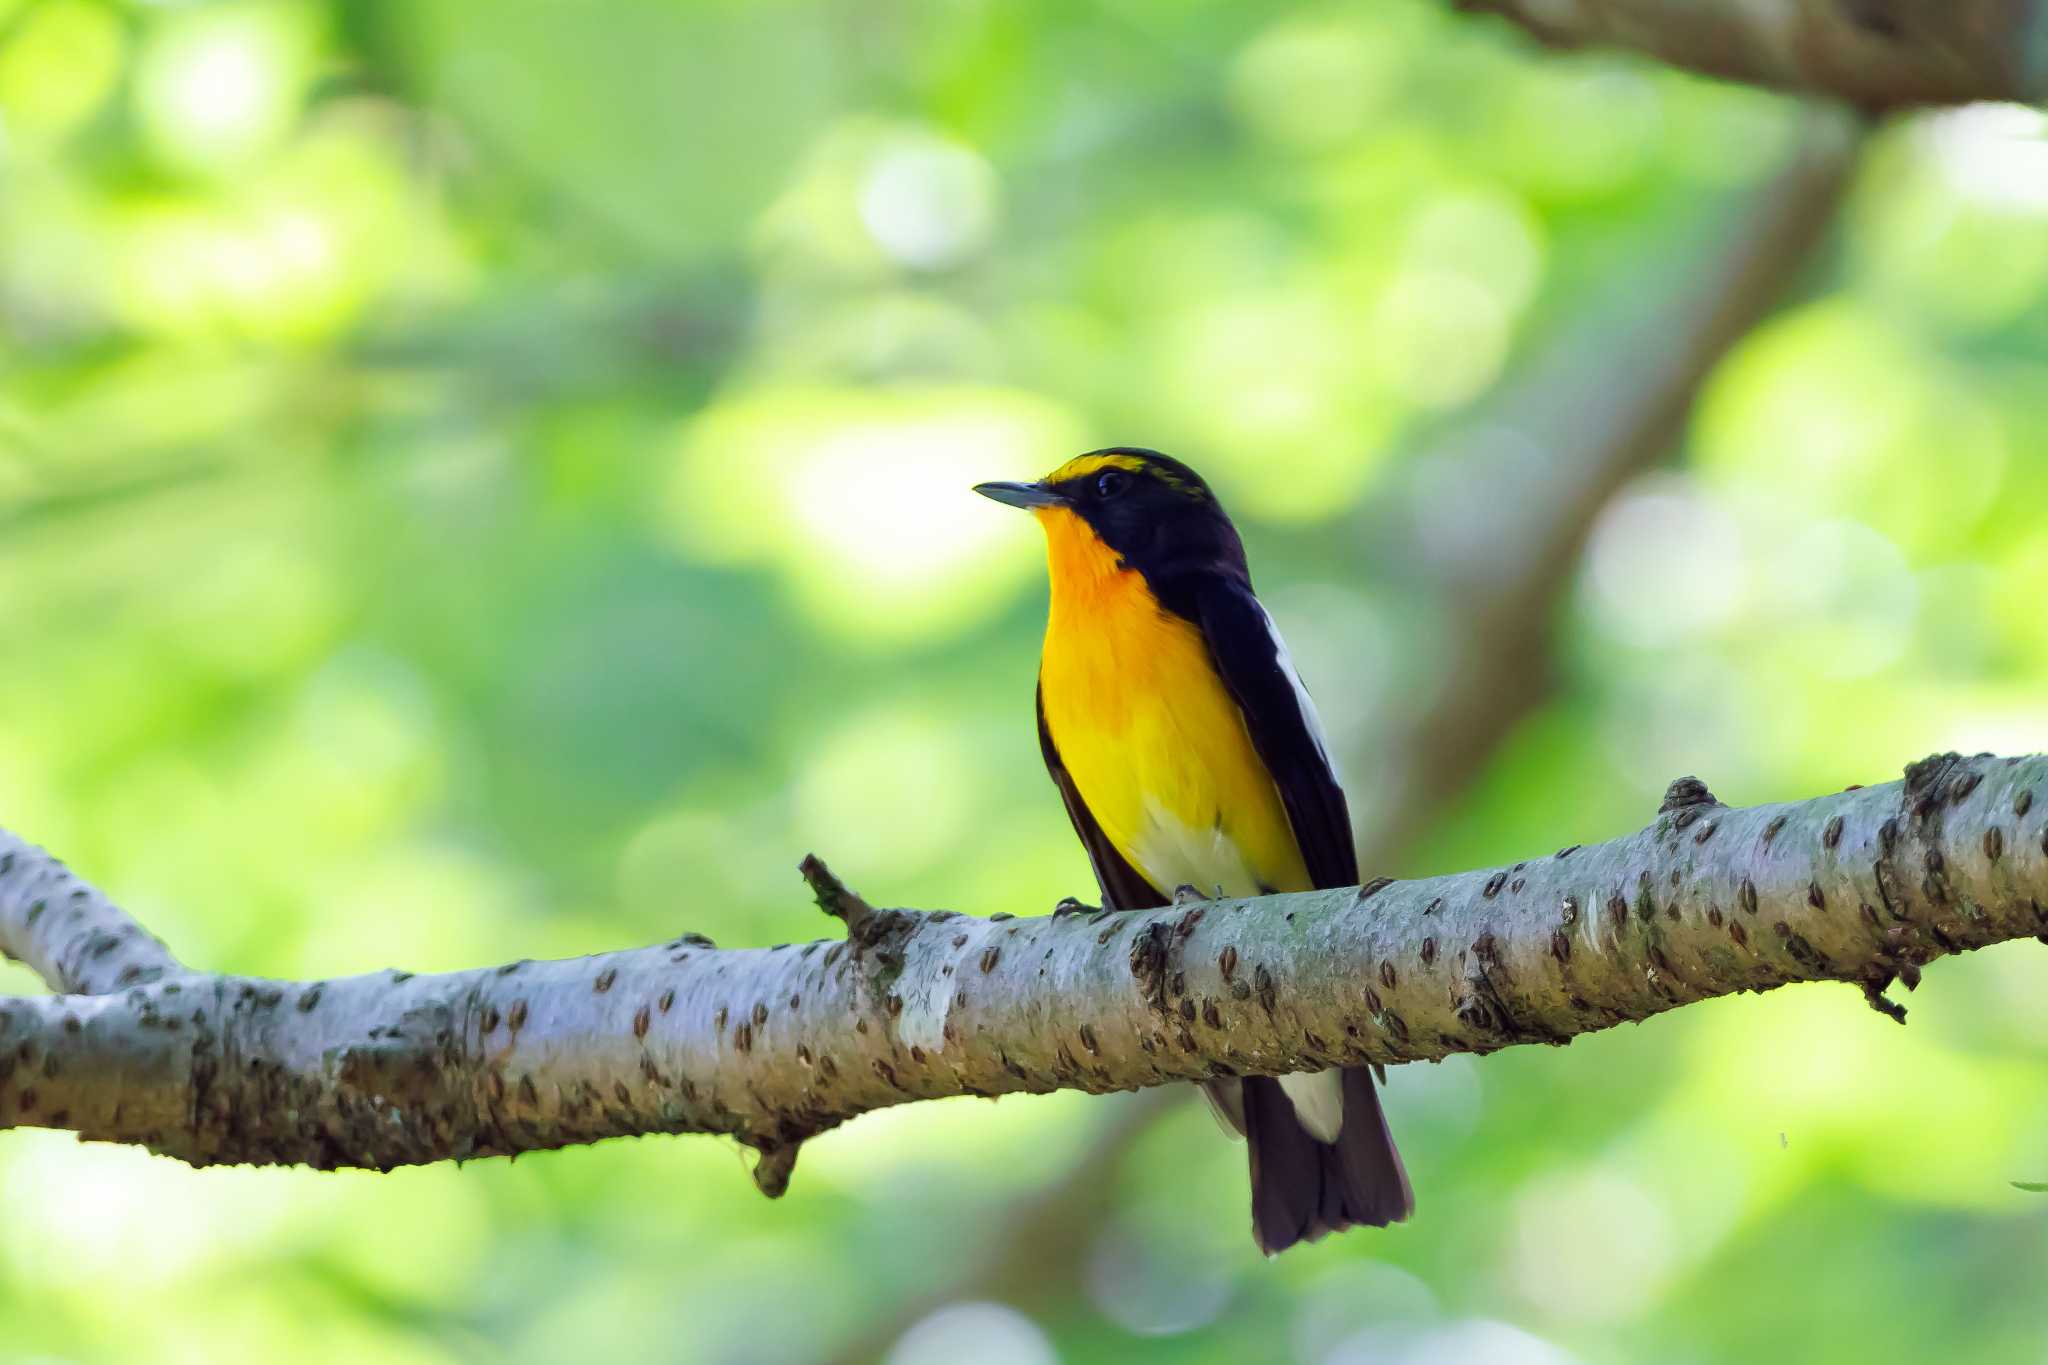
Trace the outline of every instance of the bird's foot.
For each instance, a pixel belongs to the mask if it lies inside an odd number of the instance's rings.
[[[1176,888],[1172,898],[1175,905],[1179,905],[1219,898],[1203,892],[1191,884],[1184,883]]]
[[[1098,912],[1099,908],[1085,903],[1076,898],[1070,896],[1059,901],[1054,908],[1052,914],[1055,919],[1077,914],[1093,914]]]

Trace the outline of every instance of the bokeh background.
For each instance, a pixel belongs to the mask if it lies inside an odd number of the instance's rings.
[[[813,848],[877,902],[1038,914],[1089,877],[1038,761],[1029,705],[1044,587],[1032,526],[966,491],[1110,442],[1158,445],[1203,468],[1244,526],[1264,590],[1339,738],[1361,813],[1387,808],[1383,761],[1456,683],[1459,598],[1426,549],[1506,541],[1580,458],[1569,413],[1626,400],[1669,334],[1601,330],[1699,282],[1704,227],[1769,207],[1764,187],[1815,125],[1796,102],[1612,58],[1555,56],[1429,0],[1298,3],[700,0],[155,3],[0,0],[0,821],[58,852],[199,966],[294,976],[584,953],[698,930],[738,945],[821,935],[793,864]],[[2010,1182],[2048,1180],[2048,957],[2027,943],[1935,966],[1899,1030],[1840,987],[1715,1002],[1573,1044],[1398,1071],[1389,1103],[1420,1194],[1416,1222],[1261,1261],[1249,1243],[1242,1155],[1193,1103],[1070,1095],[920,1105],[864,1118],[808,1146],[789,1197],[762,1202],[730,1143],[669,1138],[388,1175],[207,1171],[29,1130],[0,1135],[0,1359],[98,1361],[346,1360],[1610,1362],[2048,1360],[2048,1200]],[[1376,871],[1455,871],[1636,829],[1680,772],[1743,804],[1886,779],[1923,752],[2048,746],[2048,144],[2038,112],[1975,107],[1876,128],[1781,304],[1735,345],[1646,467],[1567,539],[1528,651],[1488,669],[1541,687],[1455,729],[1484,739]],[[1514,411],[1557,409],[1541,442],[1493,405],[1542,356]]]

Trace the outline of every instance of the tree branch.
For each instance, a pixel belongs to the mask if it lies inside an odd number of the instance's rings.
[[[185,974],[185,970],[161,943],[97,891],[75,878],[62,863],[0,831],[0,953],[26,964],[54,990],[92,996]]]
[[[2048,95],[2048,6],[2037,0],[1687,0],[1451,0],[1457,9],[1501,14],[1549,47],[1607,46],[1631,49],[1694,72],[1780,89],[1832,96],[1871,110],[1995,100],[2036,102]]]
[[[1873,997],[1940,955],[2048,933],[2048,760],[1942,756],[1914,764],[1903,781],[1787,805],[1728,810],[1695,782],[1678,782],[1650,828],[1628,837],[1503,868],[1403,883],[1139,912],[1021,919],[870,909],[847,942],[721,951],[695,935],[643,950],[430,976],[395,972],[309,983],[172,972],[110,993],[9,1000],[0,1011],[0,1125],[63,1128],[204,1164],[227,1162],[379,1167],[508,1154],[654,1131],[728,1134],[762,1152],[758,1183],[780,1194],[801,1141],[870,1109],[959,1094],[1128,1089],[1224,1074],[1274,1074],[1370,1061],[1392,1063],[1569,1038],[1710,997],[1816,979],[1857,983]],[[38,938],[55,888],[66,893],[62,922],[105,927],[118,913],[38,850],[0,836],[0,931],[18,956],[58,964]]]

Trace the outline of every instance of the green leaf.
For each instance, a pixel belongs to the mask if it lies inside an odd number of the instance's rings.
[[[2009,1182],[2018,1190],[2035,1193],[2048,1193],[2048,1183],[2015,1182]]]

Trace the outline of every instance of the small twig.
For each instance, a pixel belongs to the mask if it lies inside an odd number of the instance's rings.
[[[857,936],[875,913],[868,903],[844,884],[816,854],[807,854],[799,866],[800,873],[810,887],[820,909],[845,923],[850,937]]]
[[[778,1199],[786,1192],[801,1148],[801,1142],[791,1142],[784,1145],[762,1149],[752,1175],[759,1191],[769,1199]]]
[[[1888,973],[1880,977],[1866,978],[1863,984],[1864,997],[1872,1009],[1902,1025],[1907,1022],[1907,1007],[1886,997],[1884,992],[1894,978]]]

